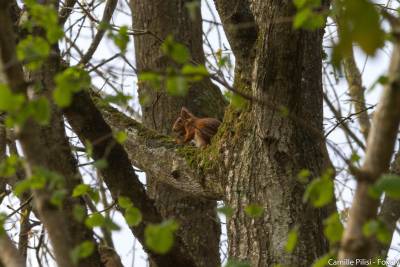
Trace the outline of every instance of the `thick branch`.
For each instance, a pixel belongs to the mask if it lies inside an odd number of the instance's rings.
[[[379,218],[385,225],[390,233],[392,233],[392,238],[394,232],[396,229],[396,223],[400,217],[400,201],[386,196],[381,206],[381,209],[379,214]],[[391,242],[384,244],[378,241],[376,244],[375,254],[377,254],[384,257],[387,256],[390,246]],[[398,175],[400,175],[400,154],[397,153],[391,167],[391,173]]]
[[[96,103],[104,118],[94,116],[96,107],[90,105],[91,100],[86,93],[82,93],[76,99],[76,109],[83,113],[91,114],[86,118],[81,118],[81,124],[88,128],[97,126],[96,137],[85,138],[91,140],[98,140],[109,134],[108,130],[99,126],[99,121],[103,123],[108,123],[114,131],[123,131],[127,133],[128,139],[123,145],[128,154],[132,164],[144,171],[153,175],[161,182],[168,184],[191,195],[212,199],[222,199],[222,188],[217,183],[215,178],[205,174],[200,171],[201,160],[196,161],[202,151],[193,147],[177,145],[173,139],[167,136],[161,135],[153,131],[146,128],[139,123],[113,108],[107,105],[104,105],[100,98],[96,95]],[[78,118],[72,118],[67,110],[67,117],[75,124],[73,120]],[[83,137],[85,129],[80,129],[79,133]],[[197,162],[198,166],[194,166]]]
[[[178,189],[186,192],[192,195],[212,199],[222,199],[222,187],[217,183],[215,178],[200,172],[199,170],[202,163],[199,155],[202,151],[194,147],[177,145],[173,139],[166,136],[160,135],[153,131],[145,128],[141,124],[110,107],[103,107],[101,110],[106,121],[110,124],[112,128],[126,131],[129,137],[127,141],[124,145],[133,164],[139,168],[159,178],[159,181],[166,183]]]
[[[349,222],[343,237],[339,254],[339,259],[351,259],[353,260],[363,258],[367,259],[373,257],[372,244],[372,240],[365,237],[362,232],[363,225],[368,221],[376,217],[379,200],[371,198],[368,192],[370,185],[378,179],[380,175],[388,170],[400,122],[400,47],[397,43],[393,49],[389,74],[389,83],[385,88],[376,112],[374,116],[373,123],[368,138],[365,160],[362,169],[363,177],[356,177],[359,178],[353,203],[349,216]]]
[[[250,8],[250,4],[248,0],[214,0],[226,34],[235,56],[239,60],[252,60],[252,56],[254,56],[254,45],[257,38],[257,32],[258,32],[255,20]]]
[[[362,81],[361,74],[356,64],[354,57],[353,50],[351,50],[351,54],[344,58],[344,67],[346,79],[349,87],[349,92],[351,99],[352,103],[354,104],[355,112],[358,113],[358,120],[360,127],[362,133],[366,141],[368,137],[368,133],[370,129],[370,121],[368,115],[366,106],[364,93],[365,89],[362,85]]]
[[[357,66],[354,56],[353,48],[351,48],[349,54],[345,56],[343,60],[343,64],[345,75],[349,88],[349,93],[350,97],[355,109],[355,111],[358,115],[358,120],[360,128],[365,140],[367,140],[370,127],[370,120],[368,116],[365,100],[365,89],[362,84],[362,77],[359,69]],[[336,20],[336,23],[340,26],[338,20]],[[339,35],[339,39],[343,37]]]
[[[107,161],[107,167],[99,170],[114,199],[122,195],[130,198],[136,207],[139,208],[143,215],[143,221],[139,226],[131,228],[135,236],[141,243],[146,250],[144,239],[144,229],[150,223],[160,223],[163,219],[154,206],[153,201],[147,195],[143,185],[141,184],[123,147],[113,138],[113,134],[110,127],[103,118],[101,114],[94,104],[88,93],[82,92],[75,95],[72,105],[65,110],[65,114],[70,125],[77,134],[82,142],[90,142],[93,146],[93,158],[96,160],[103,159]],[[195,266],[189,254],[185,252],[185,246],[177,235],[174,247],[167,255],[157,255],[148,250],[147,251],[158,266]],[[141,157],[140,151],[132,151]],[[157,162],[158,158],[153,155],[153,161]],[[125,124],[126,128],[130,125]]]

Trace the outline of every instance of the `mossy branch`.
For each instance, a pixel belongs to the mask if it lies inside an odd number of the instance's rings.
[[[133,165],[137,167],[156,178],[161,182],[168,184],[191,195],[202,197],[209,199],[221,199],[223,194],[222,186],[218,183],[216,177],[219,175],[210,171],[210,162],[215,162],[215,158],[211,159],[210,149],[199,149],[189,145],[178,145],[172,137],[160,134],[143,126],[142,124],[127,116],[102,101],[99,96],[92,95],[105,120],[111,127],[115,131],[124,131],[128,137],[123,145]]]

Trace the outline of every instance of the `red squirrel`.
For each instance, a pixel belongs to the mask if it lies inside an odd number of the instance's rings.
[[[216,134],[219,127],[221,123],[218,119],[212,118],[198,118],[193,114],[186,108],[182,106],[180,117],[178,117],[173,126],[173,130],[177,137],[177,143],[187,143],[194,139],[196,147],[204,147],[211,143],[211,138]]]

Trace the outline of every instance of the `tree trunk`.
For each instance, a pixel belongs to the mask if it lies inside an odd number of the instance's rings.
[[[324,172],[328,161],[323,138],[322,73],[322,30],[312,32],[293,29],[291,20],[284,19],[294,17],[295,9],[290,1],[252,1],[251,10],[254,16],[255,29],[249,29],[259,34],[257,40],[238,34],[232,14],[246,11],[246,9],[235,9],[239,4],[246,5],[246,1],[236,1],[229,10],[229,3],[223,0],[216,3],[237,60],[235,88],[263,102],[253,102],[242,113],[230,109],[225,115],[223,128],[227,129],[220,143],[228,175],[225,180],[227,190],[226,195],[226,202],[235,212],[228,222],[229,257],[250,261],[252,266],[272,266],[276,264],[291,266],[310,266],[315,259],[328,251],[328,243],[324,237],[322,220],[326,217],[327,209],[316,209],[304,203],[302,199],[306,186],[297,181],[297,176],[301,169],[310,169],[313,178]],[[292,254],[286,252],[284,248],[290,230],[296,226],[299,230],[299,236],[296,248]],[[255,204],[263,206],[264,212],[260,218],[251,218],[243,211],[248,204]],[[247,22],[251,21],[244,13],[237,17]],[[235,46],[238,40],[246,42],[240,46]],[[284,115],[283,109],[288,111],[288,116]],[[247,55],[244,51],[251,51]]]
[[[195,18],[190,18],[186,5],[188,1],[180,0],[172,0],[168,1],[156,0],[145,1],[137,0],[131,0],[131,8],[133,16],[133,28],[147,30],[150,34],[135,36],[135,51],[138,73],[147,70],[165,72],[166,68],[174,64],[170,59],[161,53],[160,48],[161,43],[168,35],[172,35],[176,41],[185,45],[190,51],[192,61],[198,64],[205,64],[205,59],[202,44],[202,24],[200,10],[200,2],[195,11]],[[192,255],[197,266],[220,266],[219,246],[220,234],[220,227],[216,212],[216,201],[204,200],[191,196],[162,183],[158,183],[148,174],[147,178],[148,188],[150,194],[164,218],[174,217],[181,223],[179,233]],[[222,119],[225,103],[219,89],[208,79],[203,80],[190,86],[189,93],[184,97],[169,96],[164,90],[157,91],[144,85],[139,85],[139,96],[148,99],[147,103],[142,104],[143,124],[164,134],[170,134],[174,122],[179,115],[180,109],[184,106],[188,107],[195,115],[202,117],[217,117]]]

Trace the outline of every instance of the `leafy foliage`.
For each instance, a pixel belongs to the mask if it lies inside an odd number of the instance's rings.
[[[30,16],[30,20],[25,21],[25,27],[31,30],[36,26],[44,29],[46,33],[46,37],[50,44],[56,43],[59,39],[63,37],[64,33],[63,29],[59,26],[58,19],[58,15],[55,9],[52,5],[43,5],[38,3],[34,0],[25,0],[24,2],[27,7]]]
[[[244,98],[238,94],[231,91],[226,91],[224,94],[225,97],[235,109],[240,110],[245,108],[248,104],[248,100]]]
[[[28,69],[33,70],[39,69],[50,54],[50,46],[46,40],[40,37],[30,35],[18,43],[16,52],[18,60],[25,62]]]
[[[306,183],[310,180],[307,179],[311,176],[311,174],[310,170],[306,169],[301,169],[303,170],[300,170],[297,176],[297,177],[300,182],[305,184]]]
[[[99,227],[103,227],[111,231],[120,230],[120,227],[116,224],[109,218],[108,217],[104,217],[101,213],[97,212],[92,214],[85,219],[85,225],[90,228]]]
[[[65,183],[64,178],[60,175],[56,173],[43,168],[38,167],[33,170],[32,176],[16,184],[14,189],[14,193],[19,196],[24,192],[31,189],[42,189],[46,187],[48,190],[53,191],[64,189],[64,185]]]
[[[233,214],[234,211],[233,210],[231,207],[224,205],[226,206],[220,207],[217,209],[217,212],[222,214],[226,216],[228,218],[230,218]]]
[[[6,126],[10,128],[17,125],[21,125],[29,118],[35,119],[38,123],[43,125],[47,124],[50,118],[50,109],[48,101],[46,98],[42,97],[31,100],[27,103],[25,96],[21,94],[16,94],[11,91],[8,86],[0,83],[0,111],[7,112]]]
[[[329,260],[333,258],[332,257],[331,253],[328,253],[324,255],[319,258],[313,263],[312,267],[321,267],[330,266],[329,261]]]
[[[10,177],[14,175],[19,167],[21,167],[21,163],[22,163],[20,159],[17,155],[13,154],[7,156],[4,160],[0,162],[0,177]]]
[[[255,204],[251,204],[247,206],[246,206],[244,210],[247,215],[253,218],[257,218],[261,217],[264,211],[264,208],[262,206]]]
[[[139,74],[139,83],[143,83],[151,87],[155,90],[160,90],[161,88],[165,88],[167,93],[174,96],[184,96],[188,93],[189,87],[191,83],[200,81],[205,77],[209,75],[208,71],[204,65],[195,65],[190,62],[190,52],[184,45],[175,41],[170,34],[164,41],[160,48],[164,55],[172,59],[177,64],[172,64],[167,68],[165,73],[149,72],[143,72]],[[140,103],[144,103],[144,99],[142,99]]]
[[[333,51],[333,62],[337,65],[342,56],[348,55],[351,51],[353,42],[359,45],[366,54],[370,55],[374,55],[377,49],[382,47],[384,44],[385,34],[381,27],[379,14],[373,3],[367,0],[354,0],[350,1],[342,0],[334,1],[332,16],[336,19],[338,26],[340,41],[335,47]]]
[[[340,220],[339,214],[337,213],[333,213],[333,214],[328,217],[328,218],[324,220],[324,233],[331,245],[336,243],[340,241],[344,230],[343,226]]]
[[[74,188],[72,193],[72,197],[79,197],[85,195],[89,197],[91,199],[96,203],[99,201],[99,191],[93,188],[88,185],[84,184],[79,184]]]
[[[82,90],[89,88],[91,84],[91,79],[88,73],[82,69],[78,67],[71,67],[60,73],[55,76],[56,88],[53,93],[53,97],[56,103],[61,107],[66,107],[70,105],[74,94]]]
[[[332,175],[332,170],[328,169],[320,178],[315,179],[308,185],[303,197],[303,202],[309,201],[316,207],[322,207],[332,202],[334,195],[334,184],[331,177]]]
[[[174,38],[170,34],[165,40],[161,46],[161,51],[167,56],[171,58],[178,63],[182,64],[187,62],[188,61],[190,57],[190,53],[188,49],[183,45],[174,41]]]
[[[128,28],[127,26],[123,26],[119,28],[117,34],[114,34],[111,30],[109,36],[110,37],[111,37],[115,44],[121,51],[121,52],[125,53],[127,46],[129,41]]]
[[[71,251],[71,255],[70,255],[72,260],[75,264],[79,262],[79,260],[86,258],[92,255],[95,249],[95,244],[94,244],[90,241],[84,241],[84,242],[77,246]]]
[[[297,244],[298,238],[298,227],[293,227],[295,228],[291,229],[288,235],[288,238],[285,246],[285,250],[290,253],[292,253],[295,248]]]
[[[168,252],[172,248],[174,241],[174,233],[179,228],[179,224],[172,220],[168,220],[160,224],[151,224],[146,227],[145,232],[145,242],[149,249],[159,254],[164,254]]]
[[[362,230],[363,230],[363,234],[367,237],[374,236],[378,239],[378,241],[384,244],[389,244],[391,240],[392,236],[392,235],[387,228],[383,222],[376,220],[371,220],[364,224]]]
[[[325,16],[319,9],[321,5],[321,0],[294,0],[294,3],[298,11],[295,16],[293,23],[294,28],[299,29],[297,28],[302,28],[310,30],[315,30],[323,27],[326,19]]]
[[[118,199],[118,203],[121,208],[125,209],[124,214],[125,219],[128,225],[131,226],[136,226],[140,224],[142,220],[142,215],[139,209],[135,207],[134,206],[130,199],[126,197],[120,196]]]
[[[386,175],[382,175],[380,179],[372,186],[370,192],[372,196],[379,197],[383,192],[388,196],[395,199],[400,199],[400,176],[393,174],[384,174]]]
[[[249,267],[251,266],[249,262],[245,261],[241,261],[233,259],[228,259],[228,260],[225,266],[223,267]]]

